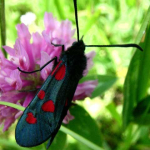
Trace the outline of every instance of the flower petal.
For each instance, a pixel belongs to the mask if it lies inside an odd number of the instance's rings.
[[[4,125],[3,132],[7,130],[8,130],[8,128],[12,125],[10,124],[14,123],[15,119],[14,117],[9,117],[11,118],[8,118],[5,120]]]
[[[96,80],[90,80],[92,81],[87,81],[80,84],[78,84],[77,88],[74,95],[73,100],[82,100],[86,97],[90,97],[93,91],[98,84],[98,81]]]
[[[27,107],[31,101],[34,97],[34,94],[32,93],[28,93],[23,104],[24,107]]]
[[[92,51],[86,54],[87,61],[87,65],[86,68],[83,73],[83,76],[86,76],[89,70],[93,65],[93,58],[95,55],[96,54],[95,51]]]
[[[69,110],[68,109],[67,114],[63,120],[64,125],[65,124],[68,124],[70,120],[73,120],[74,118],[75,117],[71,115]]]
[[[50,63],[43,69],[42,68],[41,75],[44,80],[46,80],[46,79],[52,70],[53,66],[54,63],[52,62]],[[47,63],[47,62],[51,60],[51,58],[46,52],[42,51],[41,54],[41,58],[40,67]]]
[[[59,26],[59,22],[53,17],[52,13],[48,13],[46,12],[44,16],[44,23],[46,31],[48,34],[51,30],[51,32],[56,28]]]
[[[23,24],[18,24],[16,27],[18,32],[18,36],[20,40],[24,40],[25,39],[30,40],[31,36],[31,35],[26,25],[22,23]]]

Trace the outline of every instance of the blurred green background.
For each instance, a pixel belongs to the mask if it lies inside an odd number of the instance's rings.
[[[149,128],[150,122],[150,91],[149,87],[150,83],[150,43],[150,30],[148,22],[150,17],[150,13],[148,9],[150,3],[149,0],[84,0],[78,0],[78,12],[80,32],[80,36],[84,35],[84,42],[87,44],[112,44],[139,43],[142,41],[141,45],[145,52],[136,51],[131,48],[88,48],[86,52],[93,50],[97,51],[94,60],[94,65],[87,77],[83,78],[80,82],[90,79],[98,79],[99,83],[91,98],[87,98],[83,101],[78,102],[78,106],[73,106],[70,110],[75,117],[75,119],[65,126],[67,128],[91,142],[95,144],[99,147],[105,150],[150,150],[150,132]],[[45,11],[50,12],[61,21],[67,19],[73,22],[73,28],[75,28],[73,1],[63,0],[34,0],[30,1],[22,0],[5,1],[6,21],[6,44],[13,47],[16,37],[17,39],[16,24],[23,22],[28,25],[30,32],[40,31],[41,33],[44,28],[43,19]],[[68,135],[60,131],[59,132],[49,150],[88,150],[93,149],[87,145],[82,143],[79,138],[75,139]],[[0,150],[14,150],[45,149],[45,144],[32,148],[20,148],[15,142],[14,134],[16,123],[4,133],[0,130]]]

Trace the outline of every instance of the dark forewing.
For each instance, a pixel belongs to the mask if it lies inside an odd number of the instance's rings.
[[[77,42],[65,52],[61,55],[61,59],[60,61],[54,69],[50,76],[48,77],[39,91],[29,105],[25,110],[18,123],[16,129],[15,133],[16,135],[16,140],[19,145],[26,147],[30,147],[38,145],[50,138],[50,140],[48,146],[50,145],[57,132],[60,127],[61,123],[65,116],[70,105],[75,91],[80,78],[82,77],[83,71],[86,67],[86,58],[84,54],[85,47],[83,42],[82,40],[78,42]]]
[[[18,144],[22,146],[29,147],[35,146],[40,144],[47,140],[50,136],[52,140],[53,139],[55,135],[61,124],[60,123],[65,115],[67,111],[66,109],[64,112],[65,106],[66,108],[65,104],[68,96],[66,91],[68,91],[67,86],[67,82],[69,82],[69,75],[67,74],[66,65],[62,63],[60,68],[60,62],[56,67],[52,73],[47,79],[35,97],[29,105],[25,110],[18,123],[16,129],[15,133],[16,135],[16,140]]]

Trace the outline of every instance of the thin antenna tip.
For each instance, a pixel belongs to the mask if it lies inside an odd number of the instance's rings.
[[[134,44],[136,46],[133,46],[137,48],[141,51],[145,51],[139,46],[140,45]]]

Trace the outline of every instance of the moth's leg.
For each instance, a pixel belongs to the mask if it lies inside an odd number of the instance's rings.
[[[18,66],[17,68],[20,72],[25,73],[34,73],[40,71],[46,66],[53,61],[54,61],[54,65],[57,61],[57,57],[55,57],[49,61],[38,70],[36,70],[28,72],[21,70]]]
[[[62,46],[62,52],[64,52],[64,45],[60,44],[55,44],[51,42],[51,44],[55,46],[56,47]]]

